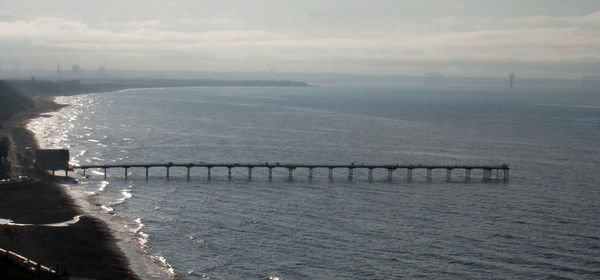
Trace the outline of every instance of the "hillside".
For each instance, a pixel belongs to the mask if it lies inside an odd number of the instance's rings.
[[[16,89],[5,81],[0,81],[0,121],[4,121],[10,118],[11,116],[20,111],[31,108],[33,106],[33,102],[30,98],[23,95]]]

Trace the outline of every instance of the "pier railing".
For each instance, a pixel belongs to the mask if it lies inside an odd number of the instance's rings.
[[[192,168],[206,168],[207,172],[207,177],[211,178],[211,170],[217,168],[226,168],[228,173],[228,177],[232,178],[232,169],[238,169],[243,168],[248,170],[248,178],[252,178],[253,169],[268,169],[268,179],[273,179],[273,169],[288,169],[288,178],[292,181],[294,169],[308,169],[308,178],[312,179],[314,169],[324,169],[328,170],[328,179],[333,180],[333,169],[346,169],[348,173],[348,179],[353,179],[355,169],[364,169],[368,171],[368,178],[373,180],[373,171],[378,169],[387,170],[387,179],[392,180],[394,171],[401,170],[405,171],[407,181],[412,181],[413,177],[413,171],[418,170],[426,171],[427,182],[432,180],[432,171],[436,169],[446,170],[446,180],[451,181],[453,171],[458,170],[464,170],[464,180],[469,182],[472,178],[471,174],[473,170],[482,170],[482,181],[491,182],[508,182],[509,178],[509,167],[507,164],[497,165],[417,165],[411,164],[407,165],[395,164],[305,164],[283,163],[212,163],[200,162],[202,163],[176,163],[170,162],[166,163],[128,164],[106,164],[90,165],[70,166],[71,170],[82,170],[84,177],[88,169],[102,169],[106,179],[108,169],[123,169],[126,179],[130,168],[145,168],[145,178],[148,179],[150,168],[166,168],[166,178],[170,179],[170,170],[173,168],[187,168],[187,178],[190,179]]]
[[[41,264],[19,254],[15,252],[6,249],[0,248],[0,254],[4,254],[7,257],[11,258],[16,261],[22,266],[26,269],[32,271],[37,271],[40,279],[50,276],[55,276],[59,277],[57,271],[47,266]],[[42,272],[46,276],[46,277],[42,277]]]

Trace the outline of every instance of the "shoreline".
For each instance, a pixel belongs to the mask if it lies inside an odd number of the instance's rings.
[[[35,224],[31,226],[0,225],[0,247],[14,251],[62,273],[65,269],[70,276],[97,279],[140,279],[130,267],[130,263],[122,249],[118,246],[117,239],[108,224],[98,218],[86,215],[80,218],[79,222],[65,227],[50,227],[41,225],[67,221],[78,215],[85,214],[64,189],[54,181],[52,177],[32,169],[32,165],[36,150],[39,146],[33,134],[26,126],[29,121],[46,113],[56,111],[65,106],[54,102],[54,95],[40,96],[32,96],[33,107],[15,114],[9,119],[2,122],[2,134],[9,137],[11,145],[8,160],[11,165],[10,176],[27,174],[34,178],[33,183],[0,189],[0,219],[8,219],[21,224]]]
[[[0,136],[9,137],[9,153],[7,159],[11,168],[3,175],[13,177],[21,175],[28,175],[34,179],[32,183],[0,189],[0,221],[10,220],[14,224],[0,224],[0,248],[8,249],[53,269],[60,273],[66,268],[69,276],[90,279],[138,279],[142,278],[131,268],[136,264],[131,262],[124,250],[120,245],[122,237],[105,221],[84,211],[82,205],[78,205],[74,198],[68,193],[67,186],[56,183],[54,178],[46,173],[34,170],[33,163],[39,144],[33,132],[27,129],[27,125],[32,119],[43,117],[45,113],[55,112],[66,106],[55,102],[55,97],[94,93],[99,93],[142,88],[206,86],[257,86],[262,87],[285,86],[310,86],[303,82],[281,81],[272,81],[166,80],[137,80],[115,81],[111,83],[81,83],[77,81],[53,81],[33,80],[20,80],[0,81],[0,100],[5,102],[2,107],[8,110],[9,114],[0,116]],[[83,214],[78,222],[65,227],[48,227],[43,224],[63,223]],[[13,100],[26,103],[15,104]]]

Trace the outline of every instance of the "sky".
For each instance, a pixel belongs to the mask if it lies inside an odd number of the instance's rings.
[[[217,1],[115,0],[92,1],[82,0],[0,0],[0,68],[6,70],[20,68],[54,69],[58,61],[66,69],[76,64],[85,69],[97,69],[102,65],[105,69],[136,70],[198,71],[238,72],[259,71],[385,75],[421,75],[425,72],[440,72],[447,76],[506,77],[512,72],[521,77],[546,78],[578,78],[587,73],[600,71],[600,1],[596,0],[394,0],[347,0],[343,1],[325,0],[221,0]]]

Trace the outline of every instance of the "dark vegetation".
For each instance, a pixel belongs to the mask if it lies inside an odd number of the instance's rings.
[[[28,97],[23,95],[14,87],[10,84],[4,81],[0,81],[0,121],[6,120],[18,112],[24,110],[31,108],[33,105],[33,101]]]

